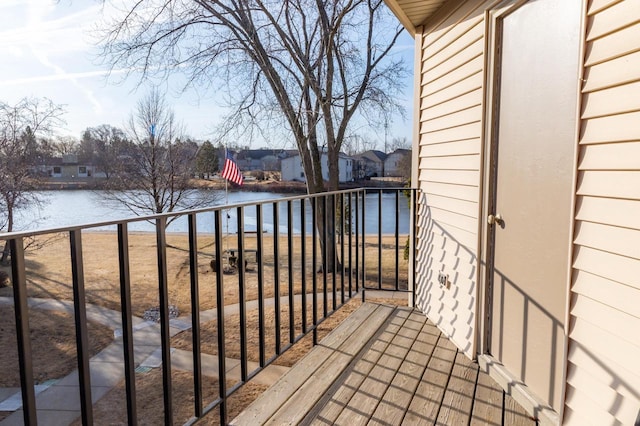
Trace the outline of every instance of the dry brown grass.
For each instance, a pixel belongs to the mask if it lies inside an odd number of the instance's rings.
[[[32,358],[36,385],[50,379],[63,378],[77,367],[75,354],[76,350],[75,341],[75,329],[73,316],[65,313],[30,309],[30,313]],[[0,345],[2,352],[0,359],[0,387],[19,387],[20,383],[15,328],[14,323],[15,319],[13,307],[0,307]],[[107,327],[89,321],[88,327],[89,337],[89,352],[91,357],[113,341],[113,331]]]
[[[240,359],[240,341],[239,337],[240,315],[225,316],[225,357]],[[358,297],[354,297],[335,312],[318,326],[318,340],[320,340],[339,323],[360,306],[362,300]],[[258,310],[248,311],[246,324],[247,340],[247,356],[249,361],[259,362],[259,343]],[[311,334],[301,339],[291,348],[274,362],[279,365],[291,366],[312,347],[312,335]],[[201,349],[203,353],[214,355],[218,353],[217,342],[217,321],[210,321],[201,326]],[[265,318],[265,344],[266,360],[276,355],[275,314],[274,308],[266,309]],[[289,345],[289,310],[288,305],[282,305],[281,310],[280,342],[282,350]],[[174,336],[171,343],[172,347],[185,350],[192,350],[192,334],[189,330]],[[296,337],[302,334],[302,310],[299,303],[294,306],[295,333]],[[312,323],[311,318],[312,304],[308,303],[308,313],[307,324],[310,330]],[[322,305],[320,299],[319,306],[318,318],[322,318]]]
[[[324,321],[319,324],[317,330],[318,342],[361,305],[361,298],[358,296],[353,298],[340,307]],[[227,334],[225,341],[225,353],[227,357],[239,359],[240,355],[239,327],[240,315],[225,316],[225,327]],[[259,362],[259,344],[258,311],[249,311],[247,315],[247,356],[249,361]],[[275,361],[276,365],[290,366],[294,364],[312,348],[312,335],[310,332],[306,337],[302,338]],[[201,352],[213,355],[217,354],[217,324],[214,320],[204,324],[201,329]],[[275,355],[275,314],[273,309],[267,309],[265,316],[265,344],[266,360]],[[289,311],[288,306],[283,306],[281,310],[281,331],[280,340],[282,349],[290,344],[289,337]],[[175,336],[171,343],[172,347],[185,350],[191,350],[192,340],[191,329]],[[295,336],[302,335],[302,310],[300,304],[294,306]],[[395,305],[406,305],[406,300],[376,299],[366,299],[370,301]],[[309,302],[307,323],[309,331],[312,325],[311,316],[312,306]],[[319,303],[318,319],[322,317],[322,304]]]
[[[138,425],[158,425],[164,423],[164,412],[162,388],[162,374],[161,369],[155,369],[148,372],[136,374],[137,415]],[[127,425],[127,419],[124,380],[97,402],[93,407],[95,424],[106,425]],[[173,397],[172,402],[174,424],[182,424],[191,418],[194,414],[193,376],[191,372],[172,371],[172,383]],[[257,398],[268,387],[260,384],[248,383],[236,392],[232,396],[227,402],[228,418],[232,419],[240,413],[244,407]],[[218,393],[218,379],[203,376],[203,401],[205,406],[216,398]],[[219,410],[215,408],[207,417],[206,422],[200,424],[216,425],[220,424]],[[79,418],[71,425],[78,426],[82,424]],[[226,386],[230,387],[234,384],[229,382]]]

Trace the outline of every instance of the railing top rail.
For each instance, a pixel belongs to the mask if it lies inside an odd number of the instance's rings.
[[[383,192],[386,191],[392,192],[399,191],[406,191],[416,190],[419,188],[411,187],[360,187],[362,188],[358,188],[358,190],[371,191],[375,191],[377,192],[382,190]]]
[[[47,228],[36,230],[26,230],[0,234],[0,240],[8,240],[57,233],[64,233],[75,230],[79,230],[133,223],[144,221],[155,221],[156,219],[174,217],[187,216],[193,214],[198,214],[245,207],[306,199],[316,198],[331,195],[378,191],[380,190],[387,191],[413,190],[417,188],[406,188],[402,187],[394,188],[371,188],[361,187],[359,188],[294,196],[255,201],[221,205],[196,209],[178,211],[132,217],[127,217],[120,219],[100,222],[84,223],[70,226]]]

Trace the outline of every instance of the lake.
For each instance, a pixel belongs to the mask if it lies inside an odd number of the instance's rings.
[[[134,217],[132,213],[121,205],[106,199],[103,192],[87,190],[57,190],[55,191],[38,191],[37,193],[42,202],[40,207],[33,206],[28,209],[21,210],[17,213],[15,230],[40,229],[71,226],[110,221]],[[286,194],[265,192],[229,192],[228,197],[228,204],[282,199],[290,196]],[[394,193],[382,193],[383,234],[391,234],[395,232],[395,217],[396,213]],[[378,194],[368,194],[365,200],[366,233],[378,233]],[[407,199],[401,195],[399,202],[399,232],[406,235],[409,231],[409,210]],[[223,232],[235,233],[237,226],[237,210],[231,207],[223,217]],[[208,233],[213,233],[213,212],[197,214],[198,231]],[[245,231],[256,230],[256,210],[253,206],[244,209]],[[264,231],[273,233],[273,209],[271,205],[265,205],[263,213]],[[279,202],[279,233],[287,232],[287,202]],[[167,229],[168,232],[187,232],[187,217],[181,217],[172,222]],[[293,202],[293,233],[300,233],[301,228],[300,211],[300,202]],[[154,224],[144,221],[130,223],[129,231],[154,231]],[[305,202],[306,231],[311,233],[311,208],[309,202]],[[211,193],[211,197],[220,197],[219,205],[225,204],[224,192],[213,190],[201,190]],[[103,227],[96,230],[115,230],[115,227]]]

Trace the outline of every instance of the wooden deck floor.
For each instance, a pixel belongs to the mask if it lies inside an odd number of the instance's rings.
[[[300,424],[323,425],[334,424],[355,425],[362,424],[397,425],[403,424],[480,425],[536,425],[535,421],[485,373],[462,353],[421,313],[412,309],[367,303],[363,305],[238,417],[232,424]]]

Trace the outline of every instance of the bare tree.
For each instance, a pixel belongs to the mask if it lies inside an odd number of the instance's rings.
[[[0,229],[10,232],[14,230],[14,216],[17,209],[39,203],[38,196],[32,191],[35,187],[39,178],[36,167],[40,159],[38,137],[49,134],[58,126],[62,124],[63,109],[48,99],[24,98],[13,106],[0,101],[0,201],[2,216],[0,223]],[[8,245],[5,244],[1,261],[6,262],[8,254]]]
[[[237,128],[247,117],[251,124],[275,124],[289,130],[300,153],[309,194],[325,191],[320,157],[326,150],[329,173],[328,190],[337,190],[339,183],[338,160],[341,147],[353,119],[358,116],[369,120],[389,114],[389,110],[400,109],[396,99],[401,78],[406,72],[402,62],[391,58],[390,53],[403,28],[384,19],[390,15],[382,0],[159,0],[134,3],[108,24],[108,30],[100,36],[103,41],[102,57],[114,67],[142,71],[145,78],[165,78],[174,70],[188,73],[190,83],[208,84],[222,77],[227,85],[229,102],[235,106],[234,114],[226,121],[230,128]],[[335,224],[328,221],[328,241],[335,241]],[[329,244],[328,259],[333,259],[334,244]],[[336,210],[334,205],[319,208],[319,212]]]
[[[402,149],[411,150],[412,146],[411,141],[406,137],[397,137],[393,138],[389,147],[389,153],[398,149]]]
[[[346,154],[351,156],[362,153],[366,151],[375,149],[376,145],[376,141],[372,138],[366,135],[354,134],[344,139],[343,145],[343,150]]]
[[[56,153],[61,156],[73,154],[76,154],[79,147],[78,141],[75,137],[71,136],[57,136],[53,144],[53,147]]]
[[[127,147],[127,139],[124,131],[119,128],[106,124],[95,127],[87,128],[84,132],[78,150],[78,161],[86,163],[91,163],[97,167],[99,171],[105,173],[106,179],[110,178],[116,166],[119,152]]]
[[[222,77],[229,87],[229,94],[236,107],[236,117],[267,117],[271,123],[277,114],[291,132],[301,156],[307,181],[308,192],[315,193],[325,190],[320,163],[323,147],[329,158],[329,190],[338,189],[338,155],[350,123],[357,114],[369,119],[381,115],[374,112],[398,108],[394,95],[398,93],[400,77],[406,72],[401,62],[388,57],[402,28],[395,24],[383,29],[384,20],[388,12],[382,0],[281,0],[223,1],[195,0],[162,0],[152,2],[136,2],[118,18],[108,24],[108,31],[103,36],[103,58],[114,67],[143,71],[145,77],[166,77],[174,69],[187,70],[192,83],[208,83]],[[237,120],[228,120],[233,126]]]
[[[118,167],[113,175],[107,197],[120,203],[136,215],[170,212],[207,206],[217,201],[217,197],[191,188],[189,181],[193,175],[197,146],[194,142],[179,140],[183,135],[172,110],[166,104],[163,96],[157,91],[153,91],[139,101],[135,110],[130,117],[127,130],[130,141],[121,149],[117,158]]]

